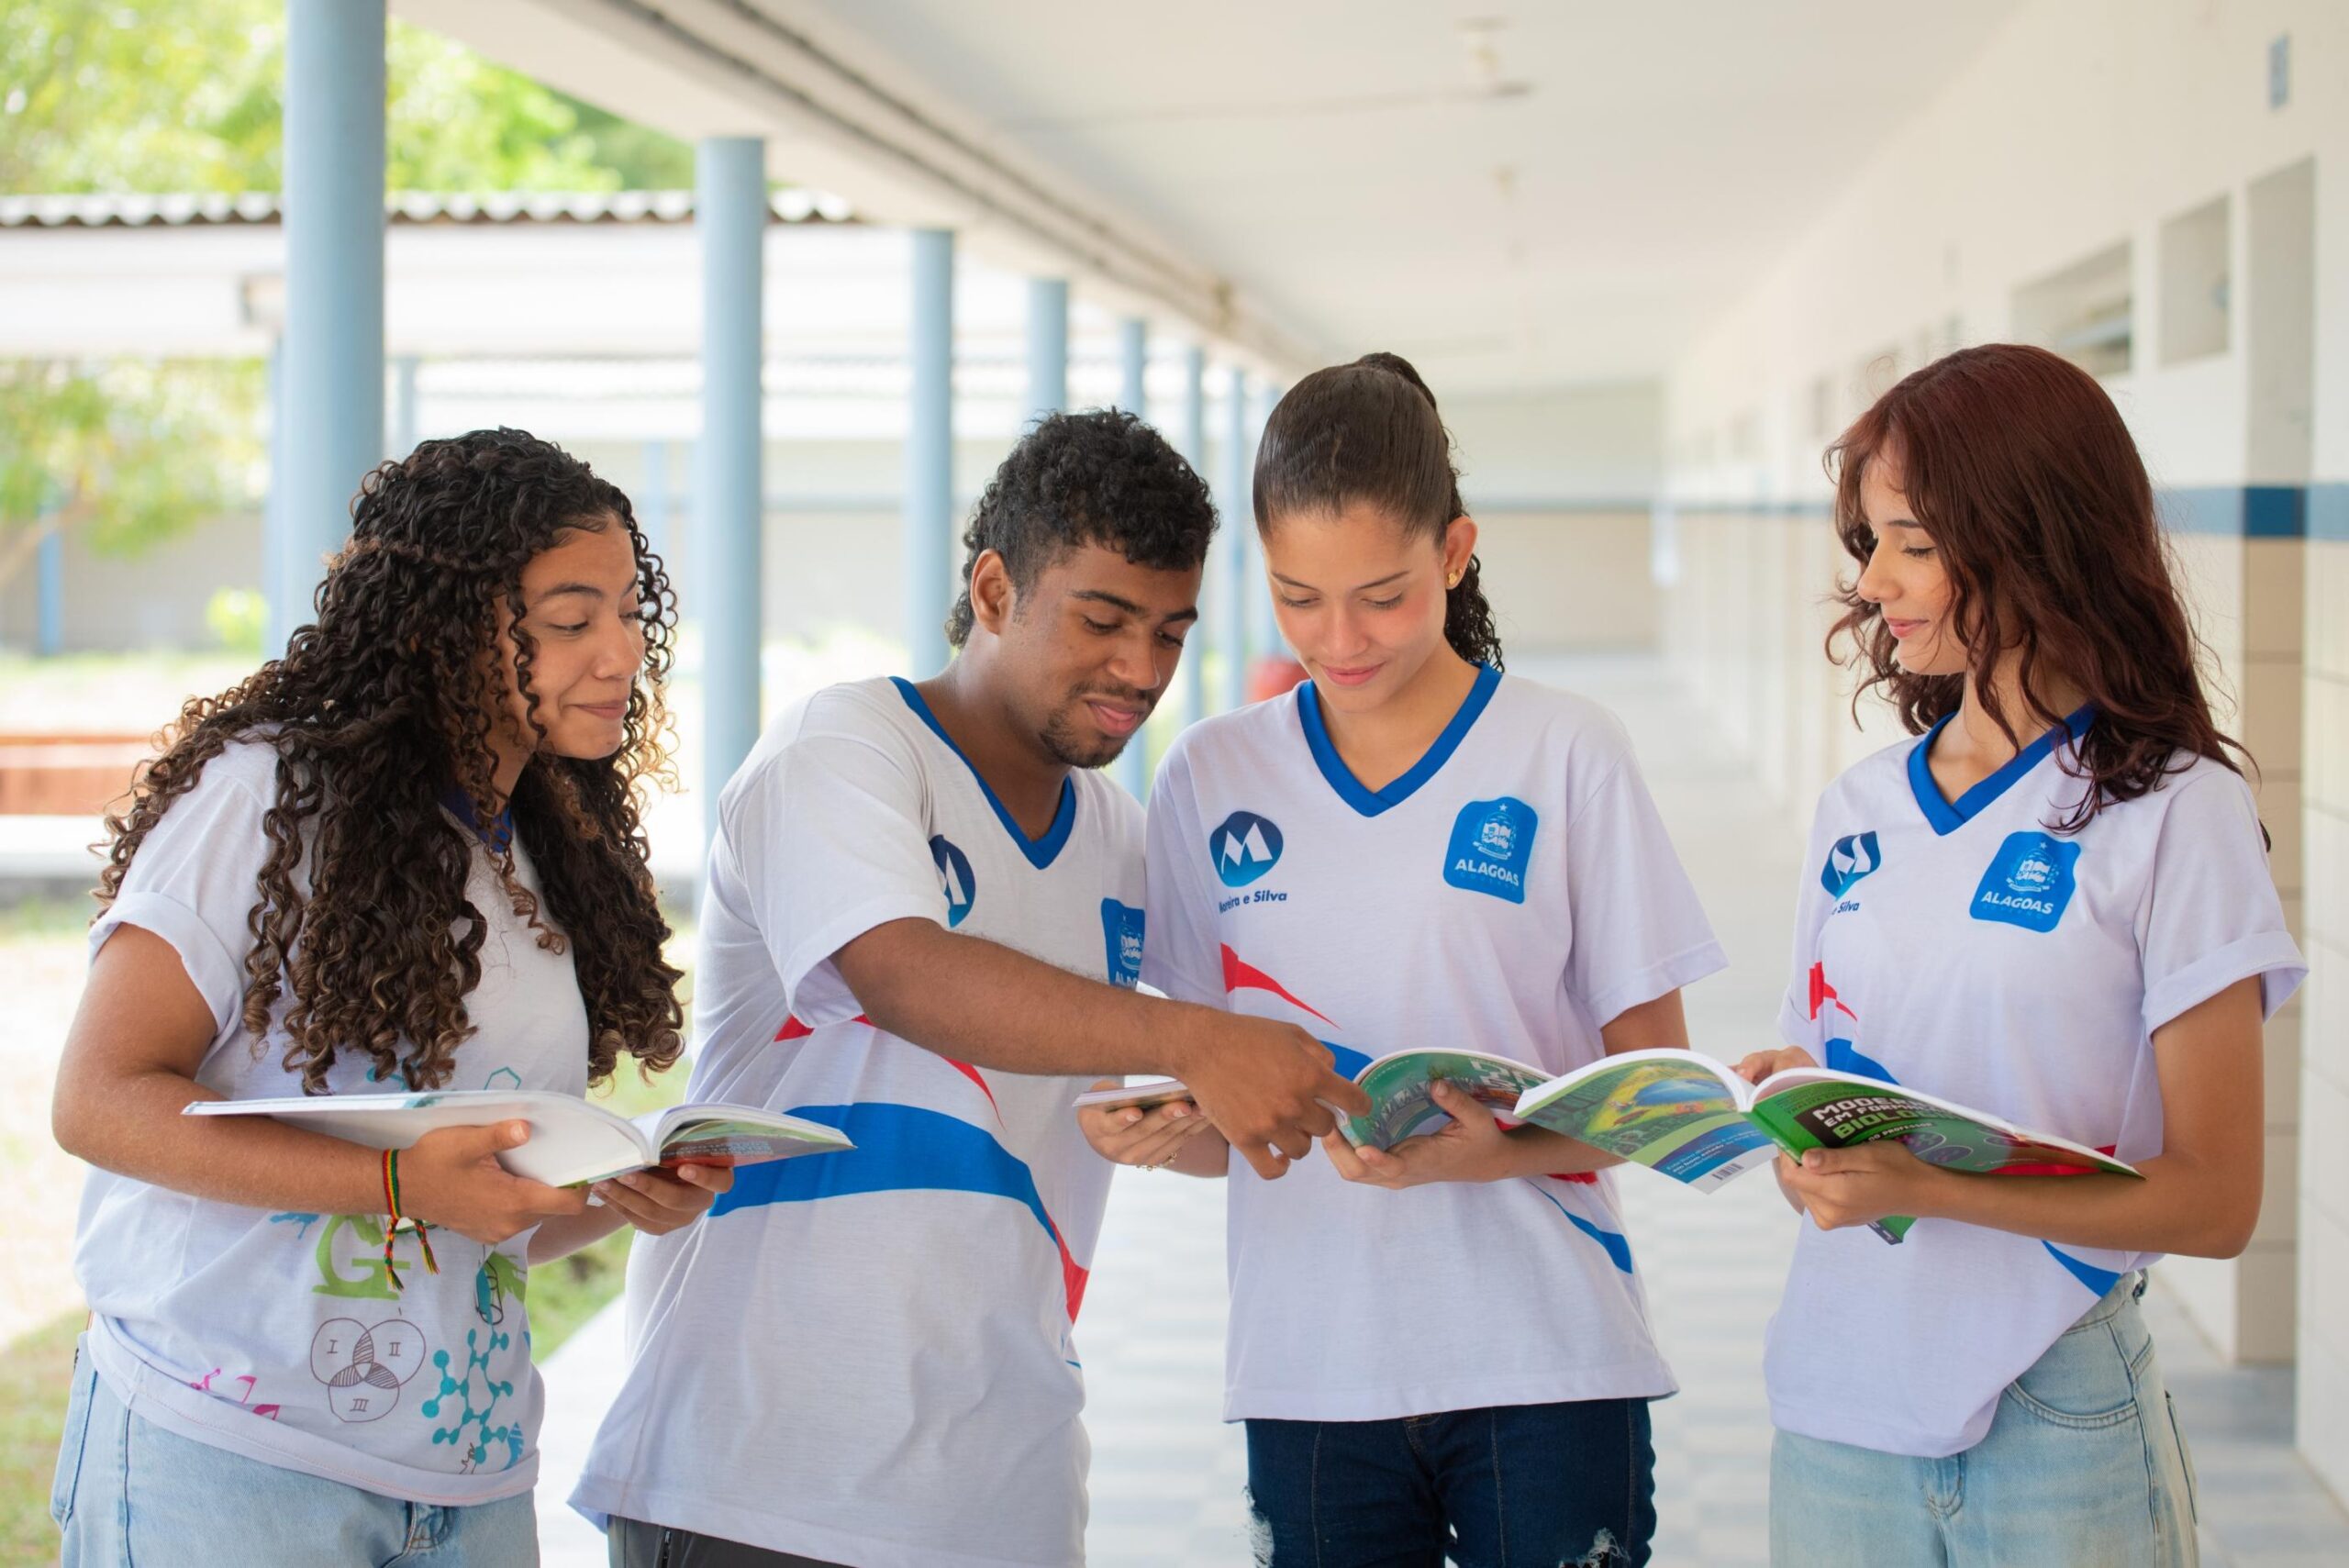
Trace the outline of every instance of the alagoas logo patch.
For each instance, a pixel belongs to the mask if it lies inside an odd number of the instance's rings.
[[[934,836],[930,842],[942,893],[945,899],[950,929],[960,926],[970,913],[975,899],[975,883],[971,863],[963,851],[942,836]]]
[[[1879,868],[1882,862],[1877,836],[1873,830],[1840,838],[1831,845],[1821,871],[1821,884],[1831,897],[1841,898],[1855,883]]]
[[[2054,930],[2076,890],[2075,870],[2081,846],[2036,829],[2008,836],[1986,870],[1969,910],[1975,919],[2005,923],[2041,932]]]
[[[1133,987],[1141,979],[1144,946],[1145,911],[1127,906],[1115,899],[1106,898],[1100,903],[1105,939],[1107,976],[1113,984]]]
[[[1520,904],[1524,903],[1526,873],[1538,825],[1538,815],[1531,806],[1511,796],[1467,803],[1457,815],[1446,853],[1443,878],[1449,884]]]
[[[1235,888],[1246,886],[1265,875],[1280,859],[1284,838],[1276,826],[1268,819],[1245,811],[1235,811],[1209,834],[1208,848],[1218,876],[1226,886]]]

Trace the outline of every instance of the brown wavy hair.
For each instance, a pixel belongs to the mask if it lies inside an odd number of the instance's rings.
[[[242,1019],[258,1052],[273,1008],[286,994],[284,1067],[318,1094],[338,1060],[351,1053],[417,1089],[445,1085],[460,1045],[473,1034],[464,999],[480,980],[487,920],[465,895],[474,851],[486,848],[508,904],[546,951],[571,951],[588,1018],[590,1081],[607,1078],[624,1050],[650,1069],[669,1066],[682,1051],[682,1017],[640,817],[648,781],[670,782],[664,684],[673,657],[675,598],[622,493],[560,448],[514,429],[430,441],[367,474],[353,504],[351,536],[315,595],[316,621],[295,631],[284,654],[222,695],[190,699],[135,785],[128,811],[106,818],[108,855],[96,896],[110,906],[148,833],[230,741],[265,744],[277,753],[275,799],[262,821],[269,846],[249,917]],[[475,824],[495,821],[493,727],[509,711],[500,632],[511,637],[513,677],[543,740],[530,674],[536,646],[522,625],[521,570],[567,530],[625,528],[634,549],[647,653],[629,697],[620,749],[599,760],[535,754],[507,800],[512,832],[482,835],[456,822],[441,804],[451,788],[469,801]],[[528,847],[543,897],[516,879],[513,840]]]
[[[2019,722],[2043,733],[2065,717],[2041,707],[2039,675],[2055,672],[2087,694],[2098,716],[2078,744],[2079,773],[2094,784],[2055,829],[2076,832],[2107,805],[2141,796],[2200,756],[2241,773],[2230,753],[2249,754],[2213,723],[2199,672],[2208,651],[2192,629],[2161,534],[2150,479],[2121,415],[2099,384],[2073,363],[2036,346],[1992,344],[1958,350],[1909,375],[1883,395],[1827,450],[1837,534],[1850,557],[1865,568],[1876,542],[1861,505],[1862,479],[1872,462],[1895,464],[1902,495],[1936,545],[1952,586],[1951,622],[1967,647],[1966,674],[1917,675],[1898,664],[1895,638],[1853,579],[1837,589],[1843,613],[1828,636],[1829,657],[1863,672],[1857,693],[1884,687],[1910,734],[1920,734],[1958,707],[1969,678],[1985,710],[2020,747]],[[1991,675],[2006,652],[2015,652],[2028,714],[2005,714]]]

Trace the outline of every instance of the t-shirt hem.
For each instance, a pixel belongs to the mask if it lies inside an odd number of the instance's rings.
[[[1624,1012],[1727,968],[1726,956],[1716,940],[1709,940],[1658,961],[1587,1000],[1593,1017],[1604,1024],[1620,1016]]]
[[[1651,1358],[1598,1368],[1577,1369],[1574,1375],[1538,1380],[1512,1377],[1452,1381],[1395,1388],[1334,1392],[1325,1389],[1240,1385],[1228,1387],[1224,1415],[1226,1422],[1260,1418],[1334,1421],[1384,1420],[1463,1410],[1618,1398],[1663,1398],[1679,1391],[1668,1367],[1661,1359]]]
[[[696,1533],[768,1551],[872,1568],[1066,1568],[1082,1562],[1082,1555],[1048,1559],[1012,1558],[976,1554],[937,1541],[908,1542],[877,1538],[824,1527],[774,1514],[728,1506],[705,1497],[644,1487],[613,1477],[584,1473],[569,1499],[569,1506],[603,1531],[615,1517]]]
[[[213,1013],[216,1036],[237,1019],[243,993],[239,956],[229,953],[197,911],[166,895],[143,888],[124,891],[95,922],[88,940],[92,959],[116,930],[128,924],[150,932],[174,949],[190,980]]]
[[[118,1337],[110,1318],[95,1318],[86,1340],[93,1366],[112,1395],[133,1415],[173,1435],[270,1465],[398,1500],[437,1507],[463,1507],[496,1502],[531,1492],[537,1478],[540,1456],[534,1448],[511,1468],[471,1479],[425,1470],[371,1456],[280,1425],[264,1416],[228,1404],[184,1385],[139,1358]]]
[[[2288,932],[2273,930],[2254,933],[2205,955],[2149,988],[2143,1001],[2143,1017],[2148,1035],[2232,984],[2255,975],[2263,979],[2263,1017],[2271,1018],[2289,998],[2308,973],[2302,955]]]
[[[797,945],[785,960],[780,976],[788,1004],[796,1007],[799,992],[809,975],[851,941],[885,923],[905,918],[923,918],[938,924],[941,911],[937,898],[895,891],[871,898],[829,921]],[[807,1020],[811,1024],[832,1020]]]
[[[1951,1436],[1921,1434],[1914,1429],[1855,1420],[1816,1420],[1774,1398],[1769,1403],[1774,1428],[1796,1436],[1864,1449],[1875,1452],[1924,1459],[1946,1459],[1977,1445],[1987,1434],[1996,1411],[1996,1399],[1986,1412],[1979,1412],[1963,1429]]]

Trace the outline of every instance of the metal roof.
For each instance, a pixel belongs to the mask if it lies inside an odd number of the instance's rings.
[[[694,193],[681,190],[603,193],[390,193],[385,203],[387,220],[395,225],[576,223],[581,224],[690,223],[693,214]],[[282,218],[282,199],[276,193],[151,195],[133,194],[0,195],[0,228],[276,225]],[[788,187],[769,195],[772,222],[837,224],[857,222],[847,202],[828,193]]]

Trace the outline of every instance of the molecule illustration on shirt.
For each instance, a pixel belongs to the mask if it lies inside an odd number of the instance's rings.
[[[351,1318],[338,1318],[322,1324],[315,1336],[309,1357],[314,1376],[327,1385],[329,1408],[344,1422],[358,1423],[378,1419],[397,1405],[400,1389],[420,1371],[427,1352],[424,1334],[416,1326],[398,1318],[369,1326]]]
[[[447,1426],[435,1428],[432,1441],[461,1445],[464,1452],[459,1473],[469,1474],[487,1463],[493,1445],[505,1447],[507,1467],[520,1461],[525,1441],[519,1423],[495,1419],[500,1402],[516,1392],[513,1381],[495,1379],[490,1371],[491,1355],[512,1347],[513,1336],[492,1327],[466,1330],[466,1359],[461,1371],[452,1373],[452,1358],[448,1348],[434,1351],[430,1359],[439,1374],[439,1388],[418,1407],[423,1416],[439,1419],[444,1404],[453,1400],[458,1407]],[[506,1287],[498,1270],[486,1259],[476,1280],[476,1311],[486,1319],[490,1317],[482,1307],[502,1296]],[[509,1276],[515,1273],[511,1263],[494,1251],[489,1254]]]

